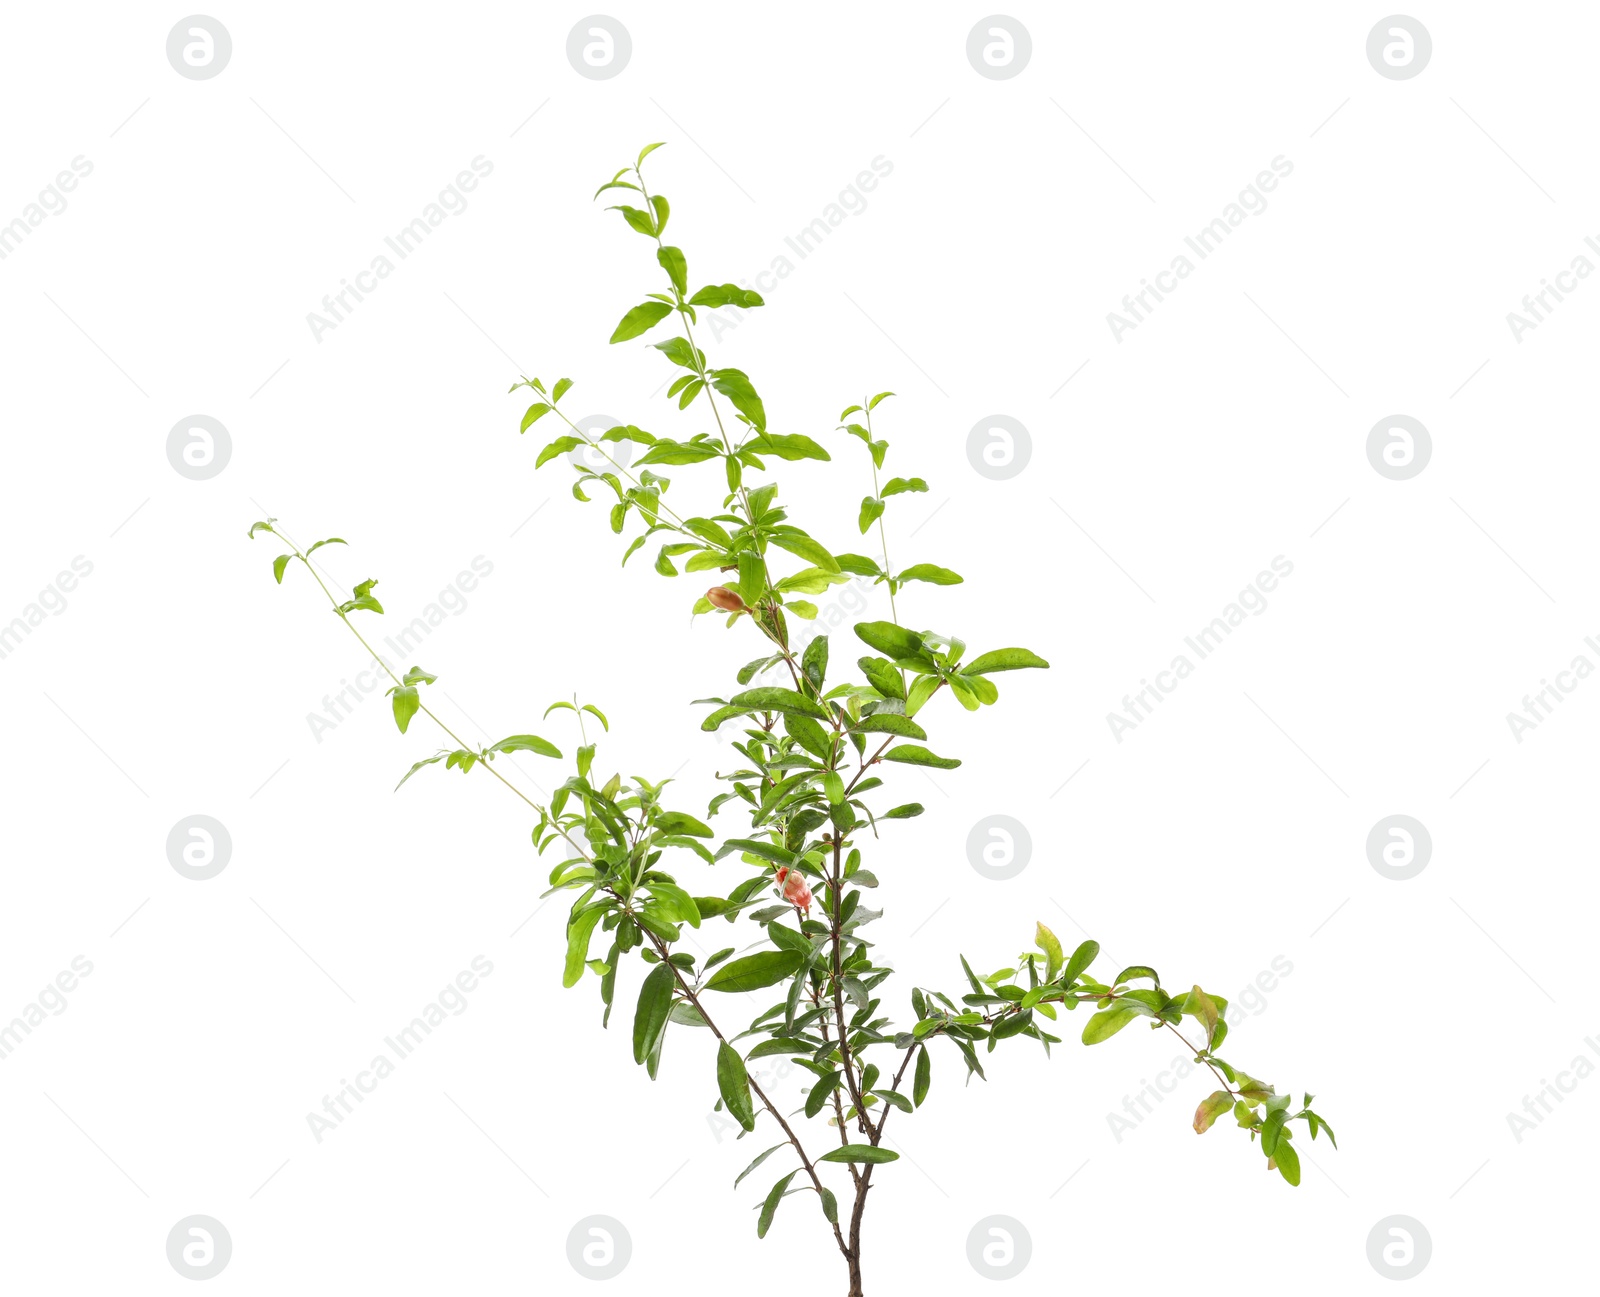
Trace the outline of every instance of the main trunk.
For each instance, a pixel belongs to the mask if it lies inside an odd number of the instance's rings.
[[[861,1224],[865,1206],[867,1183],[858,1185],[851,1217],[848,1239],[848,1265],[850,1286],[846,1297],[864,1297],[861,1269]]]

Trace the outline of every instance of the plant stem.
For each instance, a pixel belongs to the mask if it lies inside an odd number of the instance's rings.
[[[899,626],[889,554],[887,549],[886,532],[882,513],[880,511],[877,522],[883,559],[883,570],[886,578],[890,578],[889,591],[889,599],[891,607],[891,620]],[[877,459],[870,446],[871,430],[871,415],[869,406],[864,401],[863,412],[869,439],[869,458],[872,468],[874,498],[879,498],[879,477]],[[902,670],[902,682],[905,675]]]
[[[777,1123],[799,1156],[805,1170],[820,1198],[823,1187],[811,1159],[807,1155],[800,1140],[785,1118],[767,1096],[753,1076],[747,1079],[752,1090]],[[653,933],[645,930],[657,953],[671,970],[684,996],[700,1015],[719,1042],[726,1040],[700,1002],[695,992],[676,965],[671,963],[665,943]],[[836,1221],[832,1226],[840,1250],[848,1257],[843,1235]]]
[[[753,1077],[748,1080],[752,1090],[780,1127],[799,1157],[806,1172],[820,1198],[823,1187],[819,1177],[798,1136]],[[672,963],[666,945],[654,934],[644,930],[662,961],[670,968],[684,996],[694,1007],[719,1042],[726,1040],[676,965]],[[275,532],[292,547],[295,555],[309,570],[337,613],[340,604],[304,553],[280,528]],[[350,622],[347,614],[339,613],[340,618],[362,646],[399,686],[403,683]],[[548,813],[502,776],[487,762],[482,762],[495,777],[531,808],[544,816]],[[469,747],[446,723],[424,705],[418,706],[438,727],[462,748]],[[555,823],[554,827],[585,860],[592,862],[592,856]],[[840,1226],[835,1222],[832,1229],[841,1253],[849,1260],[850,1256]],[[608,887],[608,892],[624,906],[627,901]],[[580,713],[580,734],[583,726]]]

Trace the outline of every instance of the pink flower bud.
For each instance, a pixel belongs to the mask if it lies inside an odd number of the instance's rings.
[[[784,900],[808,914],[812,901],[812,895],[804,878],[797,870],[785,866],[778,869],[775,876],[775,881],[780,887]]]
[[[713,606],[724,611],[733,612],[749,611],[739,593],[725,586],[716,586],[706,592],[706,597]]]

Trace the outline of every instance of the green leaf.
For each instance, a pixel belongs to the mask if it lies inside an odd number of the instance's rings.
[[[521,423],[520,432],[525,432],[534,423],[550,411],[551,406],[543,402],[536,402],[527,409]]]
[[[746,1068],[739,1052],[725,1041],[721,1041],[718,1048],[717,1063],[717,1075],[720,1094],[728,1111],[747,1132],[754,1129],[755,1115]]]
[[[668,273],[674,286],[681,295],[687,293],[687,283],[686,260],[681,250],[674,246],[663,246],[658,249],[657,256],[658,262]]]
[[[881,516],[885,508],[885,502],[880,498],[869,496],[862,500],[859,512],[858,523],[860,532],[864,534],[868,531],[874,521]]]
[[[695,928],[700,926],[701,916],[697,904],[686,890],[655,878],[649,884],[654,902],[669,923],[686,923]]]
[[[1196,1110],[1193,1121],[1193,1128],[1197,1134],[1204,1134],[1221,1115],[1231,1110],[1234,1101],[1231,1093],[1225,1090],[1218,1090],[1203,1100]]]
[[[868,411],[872,410],[883,400],[895,395],[892,391],[885,391],[877,394],[870,399],[867,406]]]
[[[686,369],[695,371],[703,357],[689,342],[685,337],[672,337],[665,342],[650,345],[662,352],[672,362]],[[685,386],[694,380],[694,374],[686,374],[678,378],[675,383]],[[669,396],[677,394],[673,390],[669,389]]]
[[[651,215],[641,209],[626,205],[614,205],[606,210],[618,210],[632,229],[644,235],[654,237],[658,232],[658,227]]]
[[[721,452],[717,446],[708,442],[692,442],[682,443],[666,439],[660,439],[654,443],[637,462],[640,466],[655,465],[678,466],[702,462],[719,456]]]
[[[697,291],[689,300],[689,305],[709,307],[713,309],[729,305],[747,309],[764,305],[764,300],[759,293],[729,283],[720,285],[708,285]]]
[[[882,760],[942,769],[953,769],[962,765],[960,760],[939,757],[926,748],[919,745],[909,744],[900,744],[890,749],[882,755]]]
[[[786,1141],[766,1150],[755,1158],[740,1174],[736,1179],[733,1186],[735,1188],[753,1171],[775,1152],[782,1148],[791,1147]]]
[[[1090,1045],[1099,1043],[1114,1035],[1124,1027],[1134,1018],[1140,1015],[1135,1008],[1118,1003],[1093,1015],[1086,1024],[1082,1036],[1083,1044]]]
[[[355,610],[368,610],[383,614],[383,608],[377,599],[370,594],[371,589],[378,583],[377,579],[369,579],[353,587],[353,598],[338,606],[336,610],[342,617]]]
[[[838,1207],[836,1197],[830,1189],[823,1187],[820,1192],[821,1204],[825,1217],[831,1224],[838,1224]]]
[[[806,959],[796,952],[773,950],[760,952],[731,961],[717,969],[705,983],[705,989],[726,992],[737,992],[761,989],[783,981],[800,969]]]
[[[811,717],[790,712],[783,715],[784,730],[810,753],[823,761],[829,760],[832,754],[832,742],[829,731]]]
[[[1301,1179],[1301,1170],[1298,1155],[1288,1138],[1280,1139],[1273,1157],[1275,1164],[1283,1178],[1292,1186],[1299,1186]]]
[[[692,836],[709,838],[715,836],[713,830],[695,817],[679,811],[669,811],[661,814],[654,822],[652,826],[656,831],[672,834],[686,834]]]
[[[881,574],[881,570],[875,560],[864,556],[846,553],[841,553],[835,557],[841,569],[849,574],[875,577]]]
[[[963,583],[963,578],[952,570],[930,564],[917,564],[901,571],[895,578],[899,583],[914,580],[944,586]]]
[[[780,949],[799,953],[808,962],[814,953],[814,949],[809,938],[799,932],[775,921],[766,924],[766,930],[774,945]]]
[[[812,639],[805,649],[802,656],[802,673],[811,684],[819,691],[825,679],[829,658],[829,641],[826,635],[819,634]]]
[[[914,477],[910,479],[895,477],[883,486],[880,494],[885,498],[904,492],[928,492],[928,485],[923,479]]]
[[[567,936],[568,944],[563,981],[563,987],[570,988],[580,980],[587,960],[590,936],[608,907],[604,905],[597,905],[580,913],[576,918],[569,920]]]
[[[912,1094],[912,1099],[914,1106],[920,1107],[928,1094],[931,1081],[931,1060],[926,1045],[918,1046],[919,1054],[915,1069]]]
[[[762,400],[743,371],[731,367],[706,371],[714,389],[728,398],[738,411],[748,419],[757,432],[764,432],[766,423],[766,416]]]
[[[924,812],[924,807],[917,803],[909,803],[894,808],[878,816],[879,819],[888,819],[893,820],[913,818],[920,815]]]
[[[641,150],[636,161],[635,170],[640,167],[647,156],[657,149],[664,146],[665,142],[656,142],[647,145]]]
[[[771,543],[812,563],[830,572],[837,572],[841,570],[839,562],[825,547],[805,533],[796,528],[781,526],[772,530],[769,536]]]
[[[746,448],[763,455],[770,455],[791,462],[806,459],[829,461],[831,457],[826,449],[811,438],[798,434],[777,434],[765,432],[746,443]]]
[[[552,392],[552,402],[558,402],[562,396],[573,386],[573,381],[569,378],[562,378],[555,383]]]
[[[809,1093],[805,1103],[805,1113],[808,1118],[814,1118],[826,1106],[834,1090],[840,1084],[841,1072],[833,1071],[821,1078],[813,1087]]]
[[[1208,1043],[1217,1030],[1221,1017],[1218,1007],[1212,998],[1197,985],[1194,985],[1183,1006],[1183,1011],[1191,1014],[1204,1023],[1208,1032]]]
[[[860,722],[854,724],[850,727],[854,732],[889,734],[907,738],[926,739],[927,735],[920,725],[902,714],[890,712],[877,712],[863,717]]]
[[[776,1143],[746,1167],[739,1174],[739,1179],[733,1181],[733,1187],[738,1188],[741,1181],[774,1153],[781,1148],[790,1148],[788,1140],[783,1143]]]
[[[1275,1156],[1279,1145],[1283,1141],[1282,1134],[1286,1118],[1284,1110],[1280,1108],[1268,1113],[1260,1132],[1262,1151],[1269,1156]]]
[[[674,977],[670,964],[658,963],[645,978],[640,991],[633,1027],[633,1052],[636,1064],[644,1064],[654,1052],[667,1023],[671,1007]]]
[[[775,1037],[761,1043],[749,1052],[748,1058],[752,1061],[762,1058],[781,1055],[812,1054],[816,1047],[813,1041],[796,1038]]]
[[[1086,940],[1077,947],[1067,963],[1063,973],[1063,982],[1069,985],[1089,966],[1098,955],[1100,948],[1099,943],[1093,940]]]
[[[732,697],[729,701],[730,705],[756,710],[794,713],[823,720],[831,720],[831,714],[820,704],[794,690],[777,686],[765,686],[745,691]]]
[[[881,1164],[898,1160],[899,1154],[891,1150],[864,1144],[847,1144],[820,1156],[816,1161],[831,1162]]]
[[[1029,650],[1020,648],[1005,648],[984,653],[962,668],[963,674],[978,675],[995,672],[1028,668],[1048,668],[1049,663]]]
[[[910,1113],[915,1109],[912,1101],[905,1096],[895,1091],[880,1088],[872,1090],[872,1094],[904,1112]]]
[[[444,759],[448,754],[442,751],[432,757],[420,760],[413,764],[406,774],[396,786],[395,791],[420,769],[427,765],[433,764]]]
[[[283,554],[273,560],[273,572],[276,583],[281,584],[283,576],[288,564],[295,555],[289,554]]]
[[[887,657],[894,660],[916,657],[924,651],[923,637],[887,621],[857,623],[854,628],[858,637],[870,647]]]
[[[764,1238],[769,1229],[776,1211],[790,1182],[798,1172],[792,1171],[773,1185],[762,1205],[757,1230],[758,1238]]]
[[[701,723],[701,730],[712,733],[728,720],[736,716],[743,716],[748,714],[749,709],[735,706],[723,706],[708,715]]]
[[[542,448],[536,459],[535,468],[540,468],[546,463],[558,456],[566,453],[585,443],[583,438],[570,434],[564,434],[559,436]]]
[[[881,658],[863,657],[858,660],[858,665],[870,684],[881,694],[887,697],[904,700],[906,694],[903,682],[899,672],[891,662]]]
[[[539,755],[559,759],[562,755],[561,751],[549,742],[535,735],[529,734],[511,735],[499,741],[487,749],[491,753],[508,753],[518,751],[529,751]]]
[[[608,341],[613,344],[638,337],[652,328],[673,311],[672,307],[665,302],[647,301],[633,308],[624,315]]]
[[[771,842],[754,839],[741,839],[726,839],[715,855],[718,860],[735,852],[742,852],[756,855],[777,865],[793,865],[795,861],[795,854]]]
[[[913,715],[921,709],[937,690],[941,682],[937,676],[929,674],[920,676],[914,680],[907,694],[905,704],[907,715]]]
[[[1045,952],[1047,959],[1046,981],[1053,981],[1057,972],[1064,964],[1063,949],[1059,940],[1052,930],[1041,922],[1036,922],[1036,944]]]
[[[398,686],[391,690],[394,717],[400,732],[405,733],[412,718],[420,708],[420,698],[418,689],[413,686]]]
[[[1159,976],[1152,967],[1141,965],[1134,965],[1124,969],[1113,979],[1112,986],[1121,985],[1132,979],[1141,977],[1149,979],[1154,985],[1159,986],[1160,982]]]

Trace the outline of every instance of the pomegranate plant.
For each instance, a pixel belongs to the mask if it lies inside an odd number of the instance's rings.
[[[639,339],[672,321],[671,335],[650,344],[678,371],[666,395],[698,430],[682,439],[655,435],[631,423],[589,433],[561,408],[573,381],[520,380],[533,399],[520,420],[523,433],[551,416],[563,430],[538,452],[536,466],[572,464],[574,497],[605,499],[612,533],[629,538],[622,562],[650,544],[661,576],[710,574],[692,609],[751,639],[758,651],[699,723],[704,732],[735,725],[740,764],[700,814],[681,809],[662,783],[599,770],[588,722],[609,733],[609,719],[593,704],[559,701],[546,712],[571,711],[579,731],[570,774],[545,802],[534,802],[496,768],[496,757],[520,751],[564,761],[553,741],[525,732],[481,748],[465,743],[423,701],[436,676],[416,666],[392,676],[392,715],[402,735],[421,712],[449,742],[411,766],[401,784],[427,765],[485,771],[528,805],[535,849],[556,854],[548,888],[574,894],[566,924],[563,985],[594,984],[607,1026],[620,994],[631,1009],[632,1058],[654,1079],[670,1033],[683,1066],[700,1069],[718,1104],[743,1130],[773,1139],[739,1174],[735,1188],[764,1165],[777,1178],[764,1188],[755,1230],[764,1237],[786,1197],[798,1192],[837,1246],[853,1297],[862,1295],[863,1223],[869,1195],[899,1156],[883,1142],[894,1114],[909,1118],[929,1099],[935,1056],[945,1050],[972,1079],[999,1045],[1052,1049],[1066,1014],[1082,1013],[1081,1042],[1096,1046],[1138,1021],[1174,1035],[1216,1084],[1193,1114],[1196,1133],[1230,1114],[1285,1182],[1301,1181],[1292,1123],[1303,1122],[1310,1138],[1334,1133],[1313,1109],[1224,1060],[1227,1001],[1195,985],[1170,991],[1148,964],[1096,975],[1096,941],[1069,950],[1040,922],[1030,948],[999,970],[979,973],[961,956],[962,983],[952,991],[913,985],[904,994],[911,1015],[898,1024],[884,1006],[891,970],[863,933],[883,915],[865,897],[895,894],[894,826],[925,808],[892,798],[889,781],[901,766],[954,770],[962,763],[927,746],[967,741],[961,716],[999,703],[997,676],[1049,667],[1035,651],[1002,645],[971,653],[962,637],[914,626],[899,611],[914,589],[960,584],[958,572],[930,563],[892,564],[885,517],[896,496],[928,491],[921,477],[883,476],[889,447],[872,422],[888,391],[846,406],[838,430],[861,445],[873,484],[856,521],[874,554],[853,553],[796,525],[780,498],[776,464],[833,457],[817,438],[772,429],[760,393],[743,370],[712,366],[694,337],[701,310],[763,307],[759,294],[729,282],[692,288],[686,254],[665,240],[671,206],[648,188],[642,169],[655,144],[600,187],[629,229],[646,239],[662,279],[616,325],[611,344]],[[885,588],[891,617],[853,626],[865,654],[835,653],[827,635],[796,633],[818,610],[809,598],[855,577]],[[291,564],[303,565],[365,648],[357,614],[383,614],[370,579],[340,600],[310,560],[333,537],[300,549],[272,518],[249,528],[285,541],[272,569],[280,584]],[[807,1076],[801,1093],[768,1093],[749,1065],[781,1055]],[[773,1002],[751,1021],[729,1025],[724,996],[766,991]],[[684,946],[685,927],[706,933],[726,923],[729,944],[702,960]],[[664,468],[692,479],[675,489]],[[711,822],[742,820],[727,836]]]

